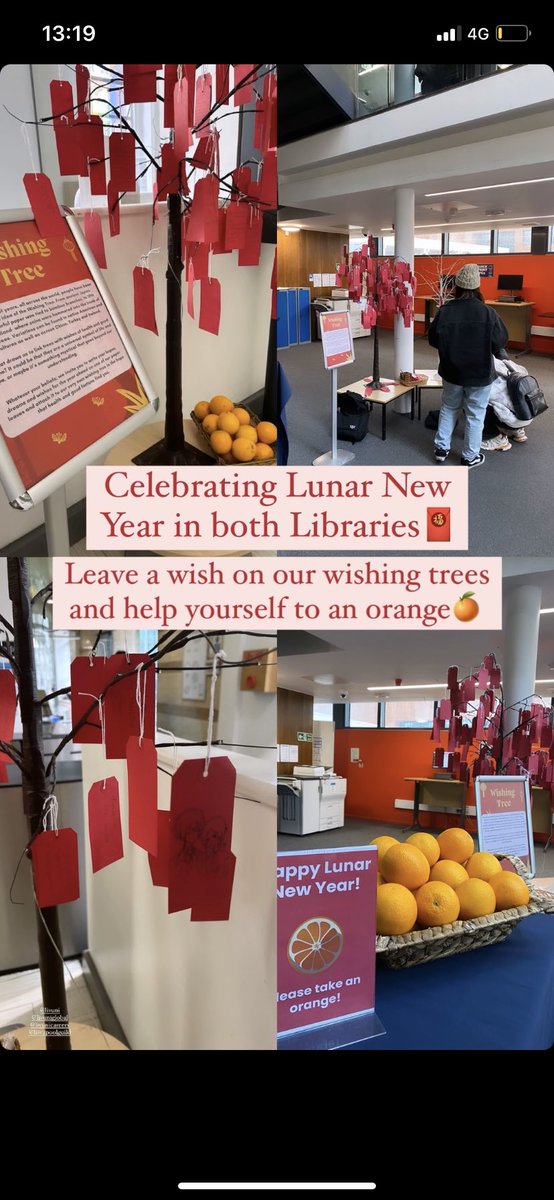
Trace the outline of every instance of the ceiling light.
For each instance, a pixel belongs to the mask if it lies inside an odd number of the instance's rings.
[[[447,226],[449,230],[457,227],[464,230],[469,226],[485,224],[489,228],[491,222],[487,223],[487,219],[484,217],[478,220],[453,222],[444,221],[432,224],[428,223],[414,226],[414,230],[427,230],[436,228],[441,229]],[[554,214],[537,216],[523,216],[500,218],[494,218],[493,224],[503,223],[507,222],[514,227],[523,222],[538,221],[546,221],[554,219]],[[394,232],[391,226],[390,228],[381,228],[381,233],[390,232]]]
[[[497,189],[524,185],[543,182],[554,182],[554,176],[552,177],[542,177],[540,178],[486,185],[481,185],[469,188],[462,188],[424,194],[427,198],[468,193],[476,191]]]
[[[536,678],[535,683],[546,684],[554,685],[554,679],[537,679]]]
[[[417,690],[440,689],[446,690],[446,683],[426,683],[428,684],[405,685],[399,685],[395,687],[395,692],[399,690]],[[383,684],[378,687],[367,687],[366,690],[370,692],[378,692],[383,691]]]
[[[286,234],[299,232],[301,227],[292,225],[290,226],[279,226],[284,232]]]
[[[327,674],[329,675],[322,675],[313,677],[313,682],[320,685],[325,686],[330,686],[335,683],[335,679],[334,675]]]
[[[383,68],[384,64],[371,65],[367,65],[361,64],[360,68],[358,73],[359,77],[365,75],[369,73]]]

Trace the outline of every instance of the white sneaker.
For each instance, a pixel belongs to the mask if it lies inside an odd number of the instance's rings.
[[[520,428],[513,431],[509,436],[514,442],[520,443],[524,443],[528,440],[527,435],[524,429]]]
[[[495,437],[481,442],[481,450],[498,451],[507,451],[511,449],[511,443],[507,437],[501,434],[500,434]]]

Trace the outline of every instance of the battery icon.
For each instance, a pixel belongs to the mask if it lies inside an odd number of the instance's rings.
[[[528,40],[530,30],[524,25],[511,25],[500,25],[496,27],[496,37],[498,41],[515,42],[523,42]]]

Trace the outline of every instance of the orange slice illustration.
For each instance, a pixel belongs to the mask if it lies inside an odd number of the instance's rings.
[[[343,947],[343,935],[341,929],[333,920],[325,918],[314,918],[305,922],[295,930],[288,943],[287,953],[290,964],[301,973],[315,974],[329,967],[338,959]]]

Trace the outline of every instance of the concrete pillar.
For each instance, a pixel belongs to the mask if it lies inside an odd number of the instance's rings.
[[[415,94],[415,64],[394,64],[394,105],[399,104],[413,99]]]
[[[414,259],[414,220],[415,194],[413,188],[399,188],[395,194],[395,258],[401,258],[409,263],[413,271]],[[401,371],[413,371],[414,363],[414,341],[413,322],[409,327],[405,327],[402,315],[396,314],[394,320],[394,375],[397,380]],[[395,411],[402,413],[410,412],[411,405],[410,399],[406,394],[394,402]]]
[[[525,706],[519,703],[535,691],[535,684],[541,600],[541,588],[534,585],[521,585],[507,591],[505,595],[503,620],[504,642],[503,687],[506,710],[505,733],[516,727],[518,716],[518,708]],[[516,705],[515,709],[509,706]]]

